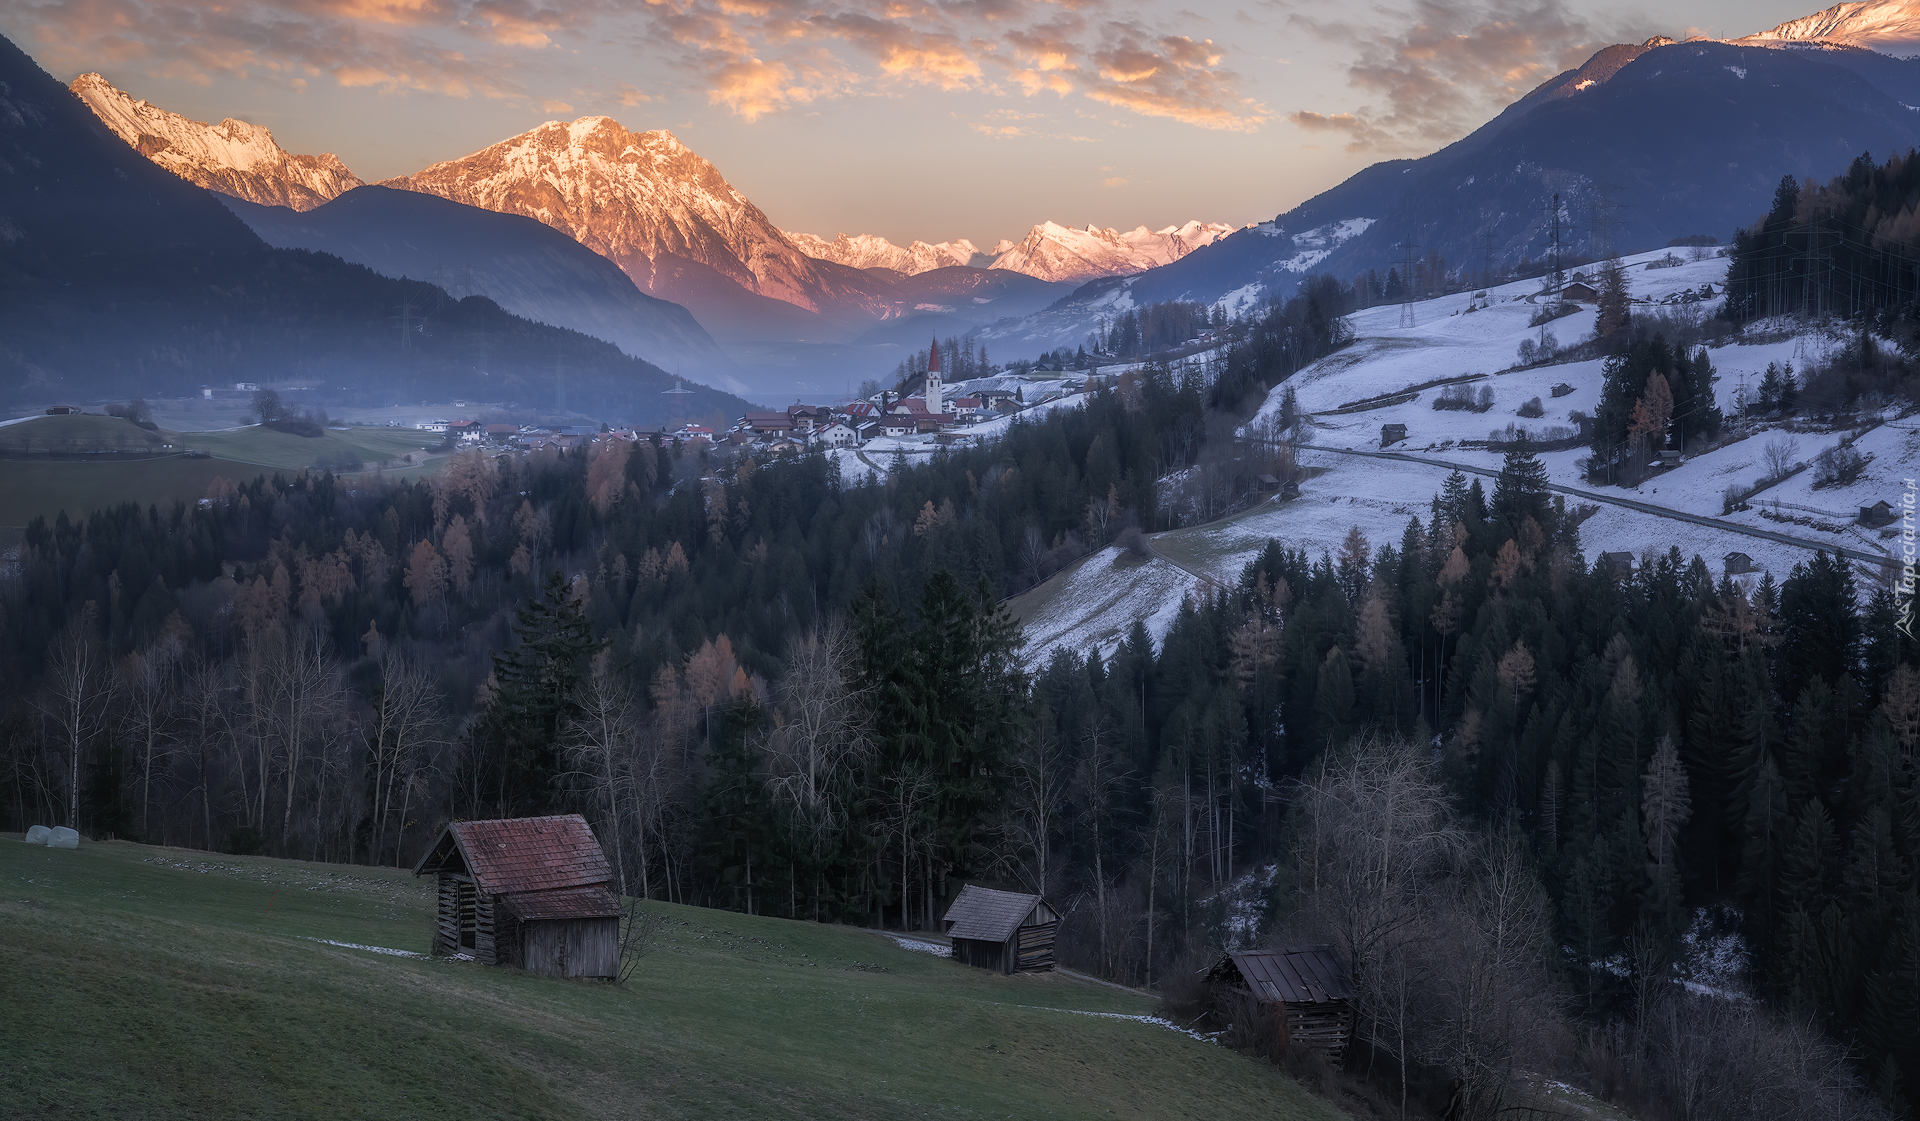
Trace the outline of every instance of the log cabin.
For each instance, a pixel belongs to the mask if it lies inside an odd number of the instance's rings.
[[[610,886],[612,875],[606,856],[583,816],[575,815],[459,822],[449,824],[413,871],[438,877],[438,905],[432,951],[435,956],[468,956],[483,963],[517,967],[546,976],[616,978],[619,972],[621,907]]]
[[[942,919],[952,940],[954,960],[1010,975],[1019,972],[1045,972],[1054,969],[1054,945],[1060,916],[1042,897],[969,885],[963,888]]]
[[[1332,947],[1323,945],[1279,949],[1230,952],[1206,974],[1209,985],[1233,994],[1274,1015],[1279,1036],[1273,1041],[1275,1054],[1291,1045],[1321,1050],[1336,1066],[1342,1060],[1353,1031],[1355,990],[1346,967]]]

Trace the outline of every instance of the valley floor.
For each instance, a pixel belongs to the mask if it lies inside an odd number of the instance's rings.
[[[107,841],[70,852],[27,846],[0,834],[0,988],[10,1004],[0,1023],[0,1115],[41,1118],[734,1118],[1182,1118],[1332,1121],[1342,1115],[1271,1066],[1136,1018],[1152,1012],[1149,998],[1062,975],[1004,978],[904,947],[875,932],[655,903],[661,934],[626,985],[554,981],[480,965],[373,951],[425,951],[431,918],[428,884],[400,871],[231,856]]]

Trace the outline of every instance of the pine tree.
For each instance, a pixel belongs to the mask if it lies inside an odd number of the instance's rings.
[[[488,701],[468,738],[482,800],[492,805],[498,816],[516,816],[552,806],[559,796],[557,746],[562,725],[577,710],[576,694],[590,653],[598,647],[589,624],[563,573],[552,571],[540,593],[526,601],[518,611],[514,628],[516,645],[495,653]]]
[[[1516,531],[1529,517],[1550,533],[1549,474],[1523,433],[1507,451],[1500,474],[1497,478],[1493,498],[1493,514],[1505,518]]]
[[[1620,334],[1628,325],[1630,316],[1628,290],[1624,271],[1617,258],[1609,261],[1601,270],[1601,286],[1597,306],[1596,337],[1605,340]]]

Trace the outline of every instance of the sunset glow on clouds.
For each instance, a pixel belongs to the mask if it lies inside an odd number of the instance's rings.
[[[264,81],[331,80],[343,86],[492,98],[534,96],[541,55],[574,38],[605,36],[649,42],[661,61],[702,85],[708,100],[750,122],[792,106],[899,86],[1080,97],[1130,112],[1213,129],[1251,130],[1274,115],[1243,91],[1222,47],[1157,25],[1148,13],[1099,4],[911,3],[889,0],[819,3],[790,0],[652,0],[550,4],[526,0],[272,0],[208,5],[197,0],[53,0],[18,8],[40,41],[39,55],[56,66],[93,67],[117,62],[204,80],[218,73]]]
[[[230,115],[269,125],[295,151],[335,151],[366,178],[398,174],[473,150],[557,116],[609,113],[633,128],[675,128],[793,227],[877,224],[898,237],[1006,237],[1041,219],[1119,224],[1263,220],[1378,158],[1423,154],[1467,133],[1523,92],[1608,43],[1700,29],[1742,34],[1812,10],[1808,0],[1675,0],[1650,18],[1626,0],[1232,0],[1196,4],[1175,0],[0,0],[0,28],[63,80],[95,69],[138,96],[206,120]],[[939,211],[991,227],[926,228]]]

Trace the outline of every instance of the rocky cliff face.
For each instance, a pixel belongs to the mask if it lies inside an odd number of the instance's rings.
[[[263,205],[276,205],[304,211],[318,206],[362,184],[333,154],[299,155],[284,151],[266,128],[230,118],[215,124],[206,124],[160,108],[117,89],[99,74],[90,73],[78,77],[69,88],[116,134],[155,163],[192,183]]]

